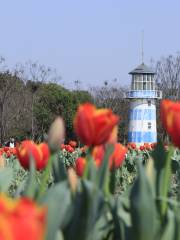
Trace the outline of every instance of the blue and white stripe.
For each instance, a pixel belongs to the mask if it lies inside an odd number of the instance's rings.
[[[127,91],[126,96],[129,98],[151,98],[155,99],[153,98],[158,98],[158,94],[160,94],[159,91],[155,90],[132,90],[128,92]]]
[[[128,138],[128,142],[133,142],[137,144],[150,143],[156,142],[157,140],[156,119],[156,107],[154,102],[152,101],[150,105],[148,104],[148,100],[146,99],[134,99],[131,103],[130,107],[129,116],[129,125]]]
[[[136,108],[138,109],[130,109],[129,114],[129,119],[132,120],[155,120],[156,118],[156,109],[140,109]]]
[[[146,132],[138,131],[140,132],[134,131],[132,132],[128,132],[128,140],[129,142],[133,142],[137,144],[142,143],[140,144],[147,143],[153,143],[157,141],[157,132]]]

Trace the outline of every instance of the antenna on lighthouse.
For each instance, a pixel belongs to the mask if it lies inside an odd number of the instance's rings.
[[[142,63],[144,63],[144,30],[142,30],[141,37],[141,51]]]

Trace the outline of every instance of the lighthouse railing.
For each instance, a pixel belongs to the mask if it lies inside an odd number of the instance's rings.
[[[126,92],[124,97],[127,98],[154,98],[161,99],[162,97],[162,91],[158,90],[132,90],[127,92]]]

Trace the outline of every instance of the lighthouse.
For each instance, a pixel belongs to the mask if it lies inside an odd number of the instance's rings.
[[[153,143],[157,142],[157,138],[156,115],[156,100],[162,98],[162,92],[157,89],[155,82],[155,72],[149,67],[143,63],[137,67],[129,73],[132,77],[131,84],[131,88],[129,92],[126,92],[126,96],[130,101],[129,119],[128,138],[128,142],[132,142],[138,144],[136,145],[141,145],[145,143]]]

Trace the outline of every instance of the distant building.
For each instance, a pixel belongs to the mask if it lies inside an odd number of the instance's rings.
[[[132,77],[131,86],[131,90],[128,92],[126,92],[126,98],[130,99],[129,123],[128,138],[128,142],[133,142],[137,144],[137,145],[141,145],[145,143],[152,143],[157,142],[156,114],[156,99],[162,99],[162,91],[157,90],[154,77],[155,73],[154,71],[143,63],[129,73]]]

